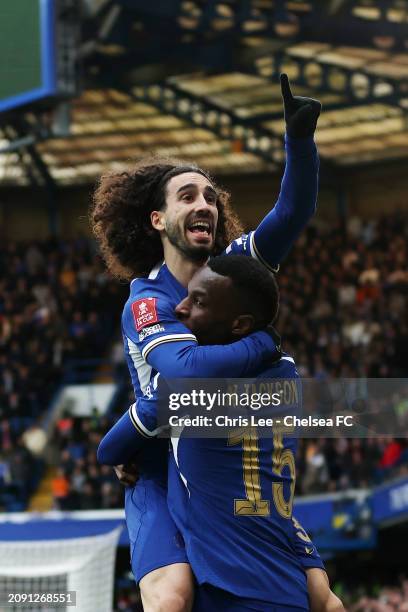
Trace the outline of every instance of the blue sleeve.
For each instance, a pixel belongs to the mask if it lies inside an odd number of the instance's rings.
[[[100,442],[97,452],[97,459],[99,463],[113,466],[130,463],[136,452],[140,450],[147,440],[153,438],[157,435],[156,422],[157,422],[156,413],[157,403],[152,399],[141,397],[129,409],[115,424],[107,433]]]
[[[301,232],[315,212],[318,192],[318,179],[319,161],[316,146],[312,138],[296,139],[286,135],[286,165],[279,196],[274,208],[270,211],[260,224],[257,229],[248,236],[248,244],[251,254],[272,271],[276,271],[281,261],[289,251]]]
[[[148,296],[126,303],[122,321],[122,327],[129,354],[133,360],[136,368],[141,361],[145,361],[163,376],[168,378],[193,377],[243,377],[257,371],[265,361],[270,359],[276,353],[276,344],[270,335],[264,331],[256,332],[243,339],[228,345],[198,346],[195,336],[175,317],[173,305],[162,295]],[[139,316],[141,305],[143,309],[143,317]]]
[[[294,538],[294,543],[297,556],[304,569],[313,568],[319,568],[325,570],[324,564],[318,552],[316,547],[307,533],[296,518],[292,515],[292,519]]]

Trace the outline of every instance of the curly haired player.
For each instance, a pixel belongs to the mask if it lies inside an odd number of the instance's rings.
[[[282,75],[281,82],[286,124],[286,166],[278,201],[254,232],[239,236],[241,228],[229,205],[229,196],[217,187],[206,172],[194,165],[159,161],[141,163],[131,171],[102,177],[94,197],[91,222],[109,268],[117,276],[132,280],[129,299],[124,308],[122,323],[125,351],[136,397],[142,396],[154,376],[159,372],[168,377],[180,376],[195,377],[249,376],[276,353],[277,348],[272,337],[266,331],[258,331],[230,345],[198,346],[196,338],[175,316],[174,308],[186,294],[186,288],[195,271],[206,263],[208,257],[223,252],[255,257],[270,269],[275,269],[315,211],[318,180],[318,158],[313,136],[321,106],[319,102],[308,98],[293,97],[286,75]],[[157,441],[144,451],[138,467],[141,476],[135,487],[126,490],[126,514],[132,549],[132,569],[141,589],[145,610],[170,612],[190,609],[193,590],[190,568],[176,528],[167,510],[167,447],[163,441]]]

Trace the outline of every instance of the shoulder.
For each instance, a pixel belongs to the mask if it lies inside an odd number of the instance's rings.
[[[282,376],[290,377],[294,377],[298,378],[299,376],[294,358],[286,353],[282,353],[281,359],[277,362],[277,366],[282,373]]]
[[[158,278],[153,279],[147,278],[138,278],[131,281],[130,294],[128,299],[124,306],[123,315],[132,314],[137,310],[141,310],[142,315],[144,311],[164,307],[169,303],[171,299],[169,293],[166,289],[166,284],[160,283]]]
[[[143,328],[154,326],[151,330],[163,331],[159,327],[160,321],[173,316],[174,309],[174,305],[166,289],[166,286],[159,282],[158,278],[153,279],[147,278],[138,278],[131,282],[130,295],[124,307],[122,315],[122,326],[125,333],[135,329],[139,334]]]
[[[251,254],[251,246],[252,236],[253,232],[249,232],[248,234],[243,234],[229,244],[227,248],[223,251],[222,255],[235,254]]]
[[[281,378],[299,378],[299,376],[296,365],[295,360],[289,355],[283,352],[281,358],[270,366],[262,373],[262,377]]]
[[[225,255],[244,255],[249,256],[257,260],[269,270],[275,273],[279,271],[279,266],[273,266],[269,264],[261,254],[256,246],[255,237],[256,231],[251,231],[247,234],[243,234],[229,245],[222,254]]]
[[[160,265],[153,269],[148,277],[141,277],[133,279],[130,284],[130,295],[129,300],[136,300],[145,297],[160,297],[161,299],[166,297],[168,293],[168,289],[164,273],[164,266]]]

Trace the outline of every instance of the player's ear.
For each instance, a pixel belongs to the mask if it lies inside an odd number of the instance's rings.
[[[245,314],[244,315],[240,315],[233,321],[232,326],[232,333],[234,336],[243,337],[247,335],[253,331],[255,324],[255,320],[252,314]]]
[[[164,216],[162,211],[152,211],[150,216],[151,222],[153,228],[159,231],[163,231],[165,228],[164,220]]]

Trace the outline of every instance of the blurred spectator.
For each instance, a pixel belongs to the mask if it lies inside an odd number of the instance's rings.
[[[29,450],[33,455],[41,457],[44,453],[46,447],[47,441],[47,436],[43,428],[39,427],[35,425],[31,425],[22,435],[21,438],[25,448]]]
[[[57,479],[53,483],[53,493],[56,506],[66,510],[79,509],[83,510],[99,508],[105,509],[123,507],[123,488],[118,481],[111,467],[99,465],[96,460],[96,452],[100,441],[109,427],[110,420],[104,418],[86,417],[71,417],[67,411],[62,418],[57,422],[53,439],[53,443],[56,447],[60,459]],[[62,499],[60,486],[63,493]]]
[[[406,579],[402,579],[400,586],[388,587],[378,587],[376,595],[365,595],[360,597],[347,608],[350,612],[408,612],[408,582]]]
[[[99,358],[109,349],[112,334],[119,326],[120,314],[128,289],[109,278],[100,259],[94,252],[90,242],[82,240],[71,242],[49,240],[44,242],[18,243],[3,243],[0,247],[0,452],[6,453],[16,472],[22,455],[17,442],[22,433],[31,426],[47,407],[61,380],[70,359]],[[24,498],[38,474],[34,469],[31,474],[26,474],[27,482],[20,482],[24,474],[19,473],[19,490]],[[24,442],[36,452],[41,448],[40,434],[30,431]],[[8,507],[14,503],[8,492],[0,503]]]
[[[71,432],[73,425],[73,420],[70,415],[69,411],[65,411],[62,417],[57,421],[56,428],[61,438],[68,438]]]
[[[397,440],[392,440],[388,442],[383,452],[383,454],[379,463],[379,468],[391,468],[395,466],[398,462],[401,456],[402,452],[402,447],[401,443]]]
[[[327,488],[328,479],[329,477],[326,458],[322,450],[322,441],[318,440],[310,443],[306,446],[304,468],[304,472],[302,476],[302,488],[309,493],[319,492]]]
[[[99,358],[102,350],[108,350],[112,332],[119,327],[120,314],[128,289],[109,278],[104,270],[104,266],[87,241],[59,242],[51,240],[45,242],[33,242],[27,245],[11,243],[2,245],[0,249],[0,416],[8,418],[24,416],[27,420],[20,420],[20,432],[45,409],[59,382],[69,359]]]
[[[58,468],[56,475],[52,480],[52,491],[55,502],[58,509],[63,510],[67,509],[66,504],[69,492],[69,483],[64,471],[62,468]]]
[[[143,612],[143,608],[139,589],[134,588],[133,580],[133,576],[127,580],[127,586],[119,586],[116,594],[115,603],[115,610],[118,612]],[[121,582],[125,582],[122,578]]]

